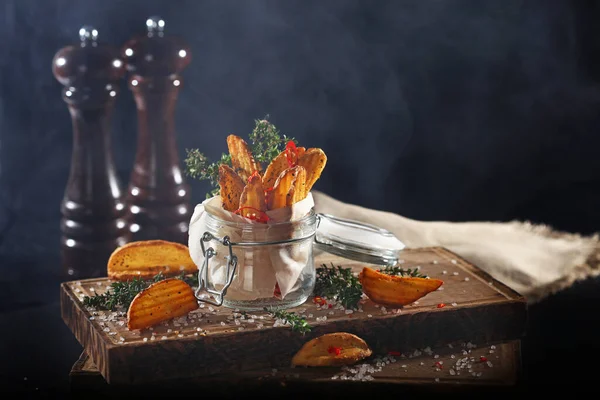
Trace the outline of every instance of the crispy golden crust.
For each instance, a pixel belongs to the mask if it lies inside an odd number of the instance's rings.
[[[327,157],[323,150],[319,148],[308,148],[305,152],[298,160],[298,164],[306,169],[306,193],[310,192],[315,182],[319,179],[324,168],[327,162]]]
[[[295,179],[291,188],[291,196],[287,196],[286,200],[287,202],[286,206],[291,206],[296,203],[302,200],[307,196],[306,187],[306,178],[307,174],[305,168],[301,166],[296,166],[297,174]]]
[[[244,188],[240,198],[240,207],[242,210],[242,215],[246,217],[246,212],[252,213],[252,209],[265,212],[267,209],[265,194],[261,178],[258,174],[255,174],[250,177],[247,184]],[[244,207],[250,208],[244,211]]]
[[[268,192],[267,199],[267,206],[269,210],[285,207],[292,201],[293,195],[293,186],[300,168],[296,167],[288,168],[280,174],[276,181],[272,191]]]
[[[183,273],[188,274],[197,273],[198,269],[190,257],[188,247],[179,243],[161,240],[149,240],[145,241],[138,241],[129,243],[116,249],[109,258],[107,265],[107,273],[110,279],[117,280],[128,280],[138,277],[145,279],[151,278],[160,272],[167,276],[174,276]]]
[[[289,167],[287,155],[285,151],[282,151],[278,156],[274,158],[268,166],[263,176],[263,184],[266,189],[273,188],[277,179],[282,172]]]
[[[363,292],[374,302],[392,308],[397,308],[412,303],[427,294],[436,290],[443,284],[443,280],[426,278],[393,276],[385,274],[368,267],[364,267],[362,271],[358,276],[363,288]]]
[[[333,366],[350,365],[371,356],[372,352],[365,341],[359,337],[353,334],[344,332],[337,332],[320,336],[311,340],[304,344],[300,350],[293,356],[292,362],[292,366],[305,366],[310,367]]]
[[[186,283],[179,279],[167,279],[153,284],[136,295],[129,307],[127,314],[127,325],[129,330],[142,329],[153,326],[161,322],[185,315],[191,311],[199,308],[197,300],[194,295],[192,288]]]
[[[233,169],[224,164],[219,166],[219,178],[220,194],[224,210],[233,212],[239,208],[240,198],[245,186],[245,182]]]
[[[262,171],[260,163],[256,162],[251,152],[247,143],[241,138],[235,135],[229,135],[227,138],[228,149],[231,156],[233,169],[245,182],[255,171],[262,175]]]

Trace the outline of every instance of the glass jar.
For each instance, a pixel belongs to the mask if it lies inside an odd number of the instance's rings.
[[[199,268],[199,286],[195,293],[198,300],[219,306],[223,306],[249,311],[267,309],[282,309],[294,307],[304,303],[312,293],[315,285],[316,271],[313,256],[313,245],[318,219],[313,209],[305,216],[298,220],[265,224],[224,220],[207,208],[198,222],[202,233],[201,244],[203,261]]]

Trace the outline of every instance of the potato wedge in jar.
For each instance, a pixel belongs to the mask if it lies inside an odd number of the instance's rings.
[[[415,301],[436,290],[443,284],[443,280],[428,278],[394,276],[379,272],[365,266],[359,275],[359,279],[363,287],[363,291],[369,298],[372,302],[392,308],[398,308],[412,303]]]
[[[128,308],[127,317],[127,325],[129,330],[144,329],[168,320],[185,315],[190,312],[199,308],[197,300],[191,287],[185,282],[179,279],[172,278],[157,282],[151,285],[136,295]]]
[[[295,169],[297,169],[297,174],[295,179],[291,188],[291,196],[287,196],[286,203],[287,206],[291,206],[296,203],[304,199],[307,195],[306,188],[306,170],[301,166],[296,166]]]
[[[274,187],[276,181],[280,174],[289,167],[287,154],[284,150],[279,155],[274,158],[267,167],[264,174],[262,178],[265,189],[269,189]]]
[[[239,208],[237,211],[241,216],[252,219],[260,219],[267,210],[267,206],[266,202],[265,193],[261,177],[256,172],[251,175],[241,195],[240,200]]]
[[[319,179],[327,161],[327,157],[323,150],[319,148],[308,148],[301,157],[299,157],[297,165],[304,167],[307,175],[305,192],[308,194],[312,188],[315,182]]]
[[[235,135],[229,135],[227,138],[227,144],[231,159],[233,169],[245,182],[255,171],[262,175],[261,165],[254,158],[247,143],[241,138]]]
[[[224,209],[228,211],[234,211],[239,208],[240,198],[245,186],[244,180],[230,167],[224,164],[219,166],[219,180],[220,194],[223,206]]]
[[[267,193],[267,209],[272,210],[288,206],[288,197],[290,202],[293,197],[293,190],[294,184],[299,172],[300,168],[297,166],[292,168],[288,168],[279,175],[272,190]]]
[[[364,340],[354,334],[343,332],[336,332],[322,335],[307,342],[302,347],[292,358],[292,366],[320,367],[327,366],[334,366],[351,365],[370,356],[372,351]]]

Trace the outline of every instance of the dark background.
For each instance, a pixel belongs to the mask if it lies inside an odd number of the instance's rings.
[[[14,332],[1,341],[2,359],[10,349],[32,350],[32,357],[14,355],[17,364],[1,372],[11,382],[30,374],[26,387],[62,385],[80,348],[58,317],[58,282],[59,206],[68,175],[72,142],[71,121],[60,89],[51,72],[51,61],[57,49],[78,40],[78,28],[87,23],[99,29],[100,41],[118,46],[144,29],[147,16],[159,15],[166,20],[166,33],[180,35],[191,45],[192,63],[184,72],[184,84],[176,107],[177,144],[182,158],[186,148],[199,148],[213,158],[226,150],[225,137],[232,132],[246,138],[256,119],[268,114],[281,131],[312,147],[322,147],[329,156],[328,165],[316,188],[343,200],[424,220],[531,220],[570,232],[596,233],[600,222],[600,134],[600,3],[595,1],[461,1],[457,0],[389,1],[312,1],[0,0],[0,291],[1,331],[16,325],[44,336],[34,338]],[[124,82],[112,117],[114,156],[123,188],[126,184],[133,161],[136,139],[136,118],[134,101]],[[599,299],[594,286],[562,297],[560,307],[572,301]],[[193,203],[201,201],[209,186],[191,180]],[[574,324],[569,333],[586,329]],[[532,334],[545,328],[533,324]],[[561,327],[579,322],[562,320]],[[541,311],[533,319],[549,316]],[[548,347],[537,350],[541,357]],[[582,339],[571,336],[560,341]]]

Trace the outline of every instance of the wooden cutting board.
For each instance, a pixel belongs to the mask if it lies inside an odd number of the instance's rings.
[[[61,285],[61,310],[63,319],[86,350],[104,378],[110,383],[127,384],[262,369],[288,367],[294,353],[308,340],[326,333],[344,331],[356,334],[367,342],[375,354],[394,352],[410,353],[416,349],[464,342],[487,343],[521,338],[524,334],[527,312],[525,299],[478,268],[445,249],[437,248],[405,249],[402,258],[403,268],[420,267],[423,273],[445,281],[441,289],[429,294],[413,304],[397,310],[388,310],[367,300],[361,306],[362,312],[356,311],[352,313],[334,308],[321,309],[309,299],[305,304],[290,310],[305,315],[313,330],[304,336],[294,332],[287,326],[274,326],[274,320],[267,312],[252,312],[249,319],[234,318],[234,309],[204,305],[180,322],[172,321],[155,327],[151,330],[127,331],[125,312],[91,311],[82,305],[83,296],[104,292],[112,282],[106,278],[66,282]],[[325,253],[316,255],[316,265],[333,263],[345,267],[351,267],[357,272],[369,265]]]
[[[455,394],[460,389],[470,392],[476,391],[498,394],[498,390],[515,387],[520,381],[521,367],[520,340],[515,340],[479,346],[465,343],[456,346],[448,346],[390,358],[378,368],[378,357],[373,358],[349,367],[307,368],[296,368],[286,367],[273,370],[244,371],[237,374],[225,374],[174,381],[169,383],[129,385],[109,385],[103,378],[98,369],[86,352],[82,353],[70,372],[70,393],[76,396],[89,394],[122,395],[127,391],[143,396],[148,395],[152,397],[162,390],[172,395],[187,393],[200,393],[207,395],[234,397],[256,392],[268,393],[274,397],[289,396],[298,397],[300,388],[325,396],[328,392],[339,397],[356,397],[357,392],[364,391],[372,395],[383,394],[390,396],[390,389],[400,393],[403,389],[413,392],[434,392],[450,390]],[[357,374],[364,363],[377,370],[369,374],[368,380],[357,379]]]

